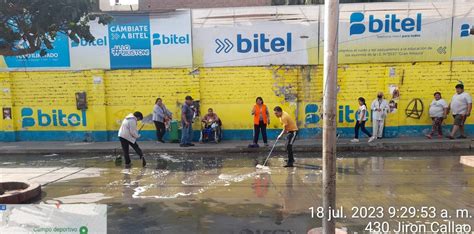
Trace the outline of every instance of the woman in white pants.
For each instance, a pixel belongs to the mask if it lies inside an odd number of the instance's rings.
[[[370,142],[374,141],[376,139],[381,139],[383,134],[384,122],[386,117],[389,110],[389,106],[387,101],[383,98],[383,92],[379,92],[376,99],[372,102],[371,107],[372,112],[373,134],[369,141]]]

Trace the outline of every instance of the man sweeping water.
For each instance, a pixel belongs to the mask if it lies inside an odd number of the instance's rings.
[[[132,147],[142,160],[142,166],[145,167],[146,165],[146,161],[140,148],[137,143],[137,139],[141,136],[138,132],[137,126],[137,122],[143,120],[143,114],[137,111],[126,116],[127,117],[123,120],[120,128],[118,134],[121,144],[125,160],[125,168],[131,168],[131,162],[129,154],[129,146],[133,146]]]
[[[293,154],[293,144],[298,134],[298,128],[297,128],[295,120],[292,118],[290,116],[287,112],[283,111],[281,107],[277,105],[274,109],[274,114],[278,117],[280,121],[283,126],[283,130],[282,131],[278,137],[278,139],[282,138],[285,134],[287,135],[287,139],[286,148],[288,155],[288,159],[287,164],[283,167],[293,167],[293,163],[295,162]]]

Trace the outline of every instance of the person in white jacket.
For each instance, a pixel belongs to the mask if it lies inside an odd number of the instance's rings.
[[[384,122],[390,108],[387,101],[384,98],[383,92],[379,92],[377,95],[377,99],[374,100],[371,105],[372,114],[373,132],[372,136],[369,140],[370,143],[376,139],[381,139],[383,135]]]
[[[131,146],[140,157],[142,160],[142,164],[144,168],[147,164],[142,151],[137,143],[137,139],[141,136],[138,132],[137,126],[137,122],[143,120],[143,114],[137,111],[126,116],[122,123],[118,133],[118,136],[120,140],[125,160],[125,167],[131,167],[131,162],[129,154],[129,146]]]

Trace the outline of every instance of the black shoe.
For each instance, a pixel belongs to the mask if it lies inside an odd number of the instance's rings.
[[[189,146],[195,146],[195,144],[189,143],[185,145]]]
[[[128,163],[130,164],[125,164],[125,168],[128,169],[132,167],[132,163]]]
[[[249,143],[248,148],[259,148],[259,145],[256,143],[252,143],[254,144],[250,144]]]
[[[287,168],[290,167],[294,167],[294,165],[289,163],[290,164],[287,164],[283,167]]]
[[[146,162],[145,158],[143,156],[142,161],[142,166],[145,167],[147,163]]]
[[[180,144],[180,147],[189,147],[189,145],[185,144]]]
[[[382,139],[382,137],[377,137],[377,139]]]
[[[447,137],[447,138],[452,140],[455,139],[453,136],[449,135],[445,137]]]
[[[158,142],[165,143],[165,141],[163,140],[158,140]]]
[[[457,139],[466,139],[467,137],[463,135],[461,135],[456,138]]]

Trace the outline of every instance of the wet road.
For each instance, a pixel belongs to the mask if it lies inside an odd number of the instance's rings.
[[[108,233],[305,233],[310,229],[321,225],[321,219],[311,217],[310,207],[314,207],[316,213],[317,207],[321,206],[321,160],[318,155],[298,154],[296,168],[281,168],[284,163],[282,155],[277,155],[270,160],[270,170],[256,170],[254,155],[185,156],[180,155],[154,154],[148,156],[149,166],[143,170],[137,160],[133,169],[125,169],[114,163],[115,155],[97,156],[32,155],[3,157],[0,166],[0,180],[24,180],[38,182],[44,185],[42,199],[36,203],[108,203]],[[474,229],[473,217],[441,217],[441,212],[444,208],[452,215],[459,209],[466,209],[474,217],[474,168],[460,163],[460,156],[472,154],[468,152],[438,152],[370,154],[340,154],[337,163],[337,207],[343,207],[345,218],[336,218],[337,226],[352,232],[363,232],[370,222],[388,222],[395,229],[399,222],[416,223],[442,222],[453,221],[457,224],[468,224]],[[436,209],[435,217],[422,218],[420,207]],[[369,207],[367,215],[377,215],[378,210],[370,208],[384,207],[383,215],[372,219],[362,218],[366,215],[363,207]],[[418,209],[412,212],[411,207]]]

